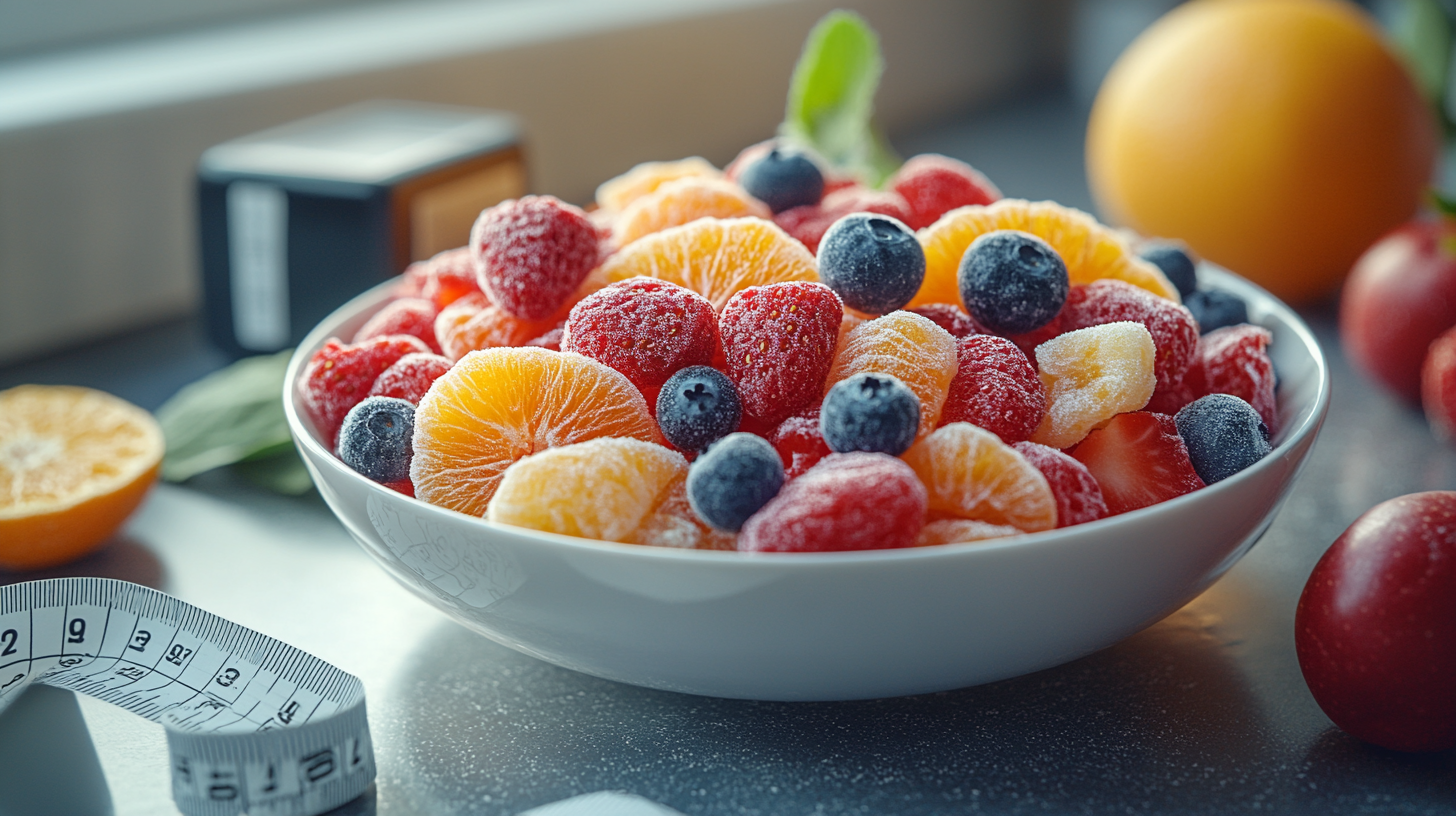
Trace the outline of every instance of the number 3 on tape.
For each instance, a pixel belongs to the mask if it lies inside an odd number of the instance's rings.
[[[120,706],[165,726],[170,755],[174,800],[187,816],[227,816],[238,813],[309,816],[337,807],[362,794],[374,778],[374,761],[365,712],[363,684],[355,677],[297,649],[151,589],[123,581],[95,578],[72,578],[28,582],[0,588],[0,711],[28,685],[38,682],[79,692]]]

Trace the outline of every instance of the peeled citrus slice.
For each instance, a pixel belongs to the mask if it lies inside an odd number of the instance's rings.
[[[85,388],[66,386],[21,386],[0,392],[0,568],[33,569],[57,565],[85,555],[106,541],[139,504],[158,475],[165,444],[161,430],[149,413],[109,394]]]
[[[1057,523],[1056,502],[1046,478],[1022,456],[991,432],[969,423],[960,422],[947,424],[913,446],[902,458],[910,465],[927,489],[930,512],[952,517],[1014,527],[1020,531],[1033,532],[1054,529]]]
[[[662,439],[642,396],[625,376],[599,362],[577,354],[527,347],[472,351],[433,384],[416,409],[411,476],[418,499],[475,516],[483,515],[507,468],[517,460],[544,450],[602,437],[627,437],[662,444]]]
[[[945,214],[937,222],[917,233],[927,259],[923,285],[906,308],[936,303],[961,303],[957,274],[962,257],[972,242],[982,234],[998,230],[1022,230],[1043,239],[1063,258],[1072,285],[1084,285],[1103,278],[1119,279],[1176,302],[1181,302],[1177,291],[1157,267],[1137,257],[1115,231],[1099,223],[1089,214],[1051,202],[1032,202],[1016,199],[1003,199],[990,205],[962,207]]]
[[[706,297],[719,312],[734,294],[749,287],[787,281],[818,281],[814,256],[801,244],[772,222],[753,217],[728,219],[705,218],[650,234],[624,247],[603,264],[602,271],[611,283],[638,276],[652,277],[684,286]]]
[[[682,178],[721,178],[723,173],[702,157],[689,157],[678,161],[658,162],[648,162],[636,165],[628,172],[608,180],[599,186],[595,196],[598,205],[603,211],[616,212],[624,209],[638,198],[650,194],[665,183]]]
[[[752,197],[736,184],[720,179],[696,177],[688,177],[667,182],[656,190],[633,201],[622,213],[614,225],[614,239],[618,246],[624,246],[646,235],[703,218],[717,218],[756,217],[771,220],[772,213],[768,206]]]

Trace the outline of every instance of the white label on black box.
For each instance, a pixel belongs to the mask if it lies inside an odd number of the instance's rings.
[[[240,346],[251,351],[276,351],[286,347],[290,338],[287,257],[287,195],[279,186],[255,182],[239,181],[229,184],[227,191],[227,207],[232,313],[235,336]]]

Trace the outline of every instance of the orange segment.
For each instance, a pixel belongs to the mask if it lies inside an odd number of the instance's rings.
[[[898,378],[920,399],[921,409],[918,434],[922,437],[936,427],[957,366],[956,341],[950,334],[927,318],[910,312],[899,311],[857,324],[843,334],[825,388],[825,393],[837,383],[861,372],[889,374]]]
[[[1099,223],[1089,214],[1051,202],[1032,202],[1016,199],[1003,199],[990,205],[962,207],[945,214],[934,224],[917,234],[926,254],[926,274],[921,288],[906,308],[936,303],[961,303],[958,281],[959,264],[967,248],[979,235],[998,230],[1021,230],[1042,238],[1063,258],[1072,285],[1084,285],[1098,279],[1109,278],[1122,280],[1176,302],[1181,302],[1177,291],[1157,267],[1137,257],[1115,231]]]
[[[21,386],[0,392],[0,569],[34,569],[57,565],[81,557],[105,542],[142,500],[158,474],[165,444],[160,428],[149,413],[114,396],[90,389],[66,386]]]
[[[517,461],[505,470],[499,486],[489,503],[486,518],[491,521],[577,537],[622,542],[628,539],[664,500],[672,485],[685,480],[688,466],[684,456],[663,446],[630,438],[601,438],[545,450]]]
[[[734,294],[748,287],[786,281],[818,281],[814,255],[771,221],[750,217],[730,219],[705,218],[650,234],[624,247],[603,264],[602,271],[610,283],[638,276],[657,278],[684,286],[704,296],[719,312]]]
[[[624,246],[646,235],[708,217],[721,219],[751,216],[771,220],[772,212],[766,205],[750,196],[738,185],[721,179],[697,177],[689,177],[667,182],[651,193],[637,199],[627,206],[614,225],[614,240],[618,246]]]
[[[692,509],[686,494],[686,472],[669,488],[662,501],[628,540],[629,543],[687,549],[731,551],[736,550],[736,534],[716,530],[704,524]]]
[[[507,467],[519,459],[545,450],[601,437],[616,436],[663,443],[642,395],[624,376],[609,367],[581,355],[530,347],[489,349],[469,353],[429,389],[416,411],[411,476],[418,499],[475,516],[483,515]]]
[[[1150,333],[1142,324],[1134,322],[1116,322],[1065,333],[1038,346],[1035,351],[1039,370],[1047,395],[1048,409],[1030,441],[1063,450],[1081,441],[1089,432],[1111,420],[1116,414],[1140,410],[1146,406],[1156,387],[1154,371],[1155,349]]]
[[[436,318],[434,326],[436,338],[444,355],[456,361],[471,351],[491,348],[520,346],[552,330],[565,321],[576,303],[605,286],[606,282],[599,268],[591,273],[556,313],[545,319],[537,321],[521,319],[507,313],[492,304],[488,296],[481,292],[473,292],[456,300],[444,308]]]
[[[1046,478],[1017,452],[992,433],[972,424],[961,422],[944,426],[913,446],[902,458],[910,465],[927,489],[930,511],[952,517],[1009,526],[1025,532],[1055,529],[1057,521],[1056,502]]]
[[[678,161],[660,162],[648,162],[637,165],[627,172],[603,183],[598,187],[595,197],[598,205],[603,211],[616,212],[623,210],[635,200],[653,192],[665,183],[682,178],[722,178],[722,172],[702,157],[690,157]]]
[[[944,544],[973,542],[1024,534],[1021,530],[1013,526],[992,524],[982,521],[966,519],[941,519],[928,522],[917,539],[916,546],[932,546]]]

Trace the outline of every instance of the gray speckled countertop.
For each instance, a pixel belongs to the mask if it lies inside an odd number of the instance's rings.
[[[1456,752],[1413,757],[1364,746],[1335,729],[1308,694],[1293,653],[1293,614],[1300,590],[1316,559],[1350,521],[1374,503],[1406,492],[1456,487],[1456,452],[1433,442],[1422,418],[1354,375],[1339,353],[1331,306],[1304,311],[1332,360],[1333,399],[1328,421],[1301,481],[1261,543],[1208,592],[1152,628],[1088,658],[1022,678],[947,693],[867,702],[794,704],[716,700],[629,687],[556,668],[475,636],[408,594],[366,559],[318,498],[288,499],[265,494],[225,474],[210,474],[184,487],[161,486],[111,547],[60,574],[103,574],[149,584],[316,654],[363,678],[380,769],[376,792],[343,812],[381,814],[513,814],[574,795],[607,789],[631,791],[688,814],[792,814],[1115,813],[1213,814],[1238,812],[1456,814]],[[935,150],[971,160],[1010,194],[1091,206],[1081,174],[1081,114],[1059,97],[1044,97],[899,138],[903,152]],[[190,324],[176,324],[108,344],[109,366],[85,351],[0,371],[0,388],[24,381],[73,382],[101,386],[153,408],[175,388],[219,363]],[[80,701],[115,814],[172,814],[162,729],[102,703]]]

